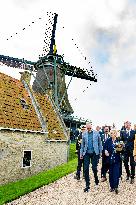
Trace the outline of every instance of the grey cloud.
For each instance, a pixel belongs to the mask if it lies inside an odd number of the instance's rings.
[[[40,3],[41,0],[11,0],[16,7],[23,9],[29,8],[34,6],[35,3]]]

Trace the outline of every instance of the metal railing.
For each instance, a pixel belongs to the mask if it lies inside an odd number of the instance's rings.
[[[44,132],[45,131],[47,130],[46,122],[46,119],[44,119],[43,115],[40,109],[40,107],[38,103],[33,95],[33,94],[28,84],[27,84],[23,79],[22,82],[24,85],[29,94],[30,97],[32,101],[32,103],[34,107],[37,114],[39,120],[42,128]]]
[[[55,103],[53,99],[48,95],[47,95],[50,102],[53,107],[55,112],[56,112],[58,118],[61,124],[65,134],[67,138],[68,141],[69,139],[69,133],[68,129],[65,124],[63,119],[58,109],[58,108]]]

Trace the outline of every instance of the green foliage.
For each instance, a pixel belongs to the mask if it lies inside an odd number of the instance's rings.
[[[77,154],[75,154],[76,149],[76,145],[77,144],[73,143],[69,145],[71,146],[70,147],[69,160],[71,160],[77,158]]]
[[[10,183],[2,186],[0,186],[0,205],[4,204],[4,203],[12,201],[18,198],[23,195],[35,190],[36,189],[53,182],[66,175],[75,171],[76,170],[77,162],[75,151],[75,144],[71,144],[70,147],[70,155],[69,162],[65,164],[58,166],[50,170],[42,172],[38,174],[22,180],[15,182]]]

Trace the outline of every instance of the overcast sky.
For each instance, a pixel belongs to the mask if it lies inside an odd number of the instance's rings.
[[[64,54],[65,60],[71,64],[83,67],[89,69],[91,65],[98,76],[98,82],[96,83],[92,82],[90,87],[90,82],[74,78],[71,83],[68,92],[71,104],[75,112],[75,116],[91,119],[94,125],[112,124],[114,122],[119,129],[125,120],[129,120],[133,123],[136,123],[136,96],[135,92],[136,88],[136,31],[136,0],[85,0],[87,1],[71,0],[67,1],[61,0],[54,1],[42,0],[5,0],[1,1],[0,12],[0,54],[7,55],[14,57],[23,58],[34,61],[38,60],[39,55],[43,53],[42,49],[44,45],[45,32],[47,19],[47,12],[49,11],[58,13],[58,20],[56,34],[56,39],[57,49],[59,54]],[[18,72],[11,68],[7,69],[1,65],[0,71],[5,72],[14,77],[19,78]],[[79,48],[78,50],[72,41],[72,37]],[[83,59],[83,55],[87,57],[87,60]],[[67,77],[67,83],[71,80]],[[30,23],[34,20],[34,24]],[[90,60],[91,64],[87,64]],[[24,30],[21,28],[27,28]]]

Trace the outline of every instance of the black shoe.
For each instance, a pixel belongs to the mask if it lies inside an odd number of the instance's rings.
[[[95,177],[95,184],[98,185],[99,183],[98,177]]]
[[[74,175],[74,179],[80,180],[80,177],[76,175],[75,177]]]
[[[129,180],[129,176],[127,176],[126,179],[127,182]]]
[[[101,182],[103,182],[107,181],[107,178],[106,177],[102,177]]]
[[[99,180],[95,181],[95,184],[98,185],[99,184]]]
[[[90,188],[91,187],[86,187],[84,190],[84,192],[88,192]]]
[[[130,184],[133,184],[134,182],[134,178],[131,178]]]
[[[115,193],[118,194],[118,190],[119,189],[115,188]]]
[[[110,191],[111,192],[113,192],[115,190],[111,188]]]

